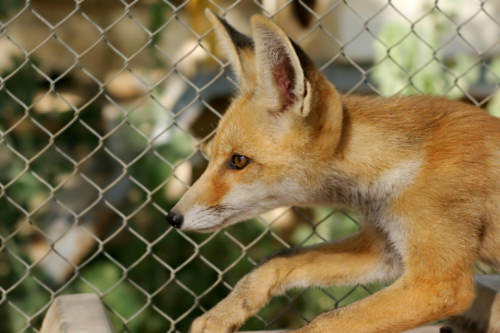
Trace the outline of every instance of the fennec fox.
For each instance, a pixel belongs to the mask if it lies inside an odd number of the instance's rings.
[[[207,12],[227,53],[240,86],[239,92],[220,123],[210,148],[210,162],[204,173],[169,213],[167,219],[173,226],[185,230],[212,231],[235,223],[275,207],[297,205],[336,205],[358,210],[365,220],[360,233],[344,240],[292,251],[272,257],[239,281],[229,296],[192,323],[191,333],[234,332],[273,297],[292,287],[353,284],[395,279],[390,286],[354,304],[320,315],[295,333],[354,333],[397,332],[464,311],[474,299],[473,264],[478,258],[495,265],[500,264],[500,120],[471,105],[428,96],[384,98],[341,95],[325,78],[306,55],[279,27],[263,16],[251,17],[253,40],[238,32],[225,21]]]

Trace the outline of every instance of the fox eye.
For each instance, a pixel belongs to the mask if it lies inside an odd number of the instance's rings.
[[[239,170],[242,169],[247,166],[250,161],[251,160],[247,157],[243,155],[237,154],[233,154],[231,158],[230,167],[230,168]]]

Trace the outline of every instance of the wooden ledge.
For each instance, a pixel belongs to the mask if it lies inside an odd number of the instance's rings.
[[[105,311],[104,307],[98,296],[94,294],[74,294],[70,295],[64,295],[58,296],[50,307],[42,324],[40,333],[111,333],[113,332]]]

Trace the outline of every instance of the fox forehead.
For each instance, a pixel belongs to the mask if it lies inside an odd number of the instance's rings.
[[[245,95],[236,97],[231,104],[218,125],[215,137],[213,140],[211,157],[223,155],[227,156],[233,153],[245,154],[249,157],[258,157],[262,159],[262,162],[271,163],[276,157],[276,153],[279,152],[281,158],[290,158],[298,155],[297,145],[302,145],[308,142],[307,134],[301,127],[299,122],[290,117],[286,117],[278,113],[273,114],[265,100],[258,98],[252,92]]]
[[[257,147],[260,152],[269,144],[268,136],[269,132],[266,128],[266,123],[262,117],[262,112],[259,111],[257,106],[253,103],[250,96],[240,96],[235,99],[229,107],[218,125],[216,135],[214,139],[213,149],[213,155],[217,156],[222,155],[228,155],[232,153],[237,153],[251,155],[256,153]]]

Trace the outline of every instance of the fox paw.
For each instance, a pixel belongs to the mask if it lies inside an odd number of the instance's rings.
[[[229,318],[226,316],[218,316],[209,312],[194,320],[191,326],[190,333],[227,333],[236,332],[238,326],[227,322]]]

